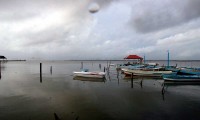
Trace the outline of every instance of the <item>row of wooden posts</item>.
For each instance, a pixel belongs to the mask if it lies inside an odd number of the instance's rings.
[[[40,63],[40,82],[42,82],[42,63]],[[52,65],[50,68],[50,72],[52,75]]]
[[[40,81],[42,84],[42,63],[40,63]],[[133,89],[133,74],[132,72],[131,79],[131,86]],[[1,67],[2,69],[1,64],[1,60],[0,63],[0,80],[1,78]],[[52,75],[52,65],[50,68],[50,72]],[[109,72],[109,67],[107,67],[107,69],[108,75],[109,73],[108,70]],[[104,71],[105,73],[106,69],[104,66]],[[118,72],[117,76],[117,78],[119,74]],[[100,67],[100,64],[99,65]],[[142,85],[142,82],[141,83]]]

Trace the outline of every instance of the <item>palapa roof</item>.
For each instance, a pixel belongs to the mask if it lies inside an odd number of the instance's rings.
[[[143,58],[137,55],[129,55],[124,58],[125,59],[143,59]]]

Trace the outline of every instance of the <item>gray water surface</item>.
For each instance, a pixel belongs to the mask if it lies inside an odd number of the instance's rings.
[[[124,79],[123,73],[118,76],[115,68],[111,67],[105,81],[85,80],[73,80],[73,71],[80,71],[81,61],[10,61],[2,63],[0,86],[0,120],[55,120],[55,115],[62,120],[156,120],[178,120],[176,119],[186,120],[191,119],[196,120],[200,119],[199,113],[200,109],[200,85],[169,85],[164,88],[165,92],[162,91],[163,87],[162,84],[164,80],[156,79],[135,79],[132,83],[130,79]],[[87,68],[91,71],[104,71],[103,67],[107,67],[107,61],[83,61],[83,67]],[[190,62],[192,61],[184,62],[175,61],[170,64],[176,64],[194,67],[195,66],[200,66],[200,61]],[[40,79],[40,62],[42,63],[42,79]],[[111,63],[121,63],[121,61],[115,61]],[[101,64],[101,69],[99,68],[99,64]],[[161,61],[161,65],[165,62]],[[52,73],[50,70],[52,65]]]

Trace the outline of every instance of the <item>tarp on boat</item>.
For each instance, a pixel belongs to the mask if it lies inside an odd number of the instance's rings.
[[[138,59],[143,60],[143,58],[137,55],[129,55],[124,58],[125,59]]]

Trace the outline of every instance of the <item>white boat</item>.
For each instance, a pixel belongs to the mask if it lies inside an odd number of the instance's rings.
[[[73,72],[75,78],[76,76],[79,77],[83,77],[96,78],[104,78],[105,76],[105,72],[97,72],[99,71],[95,72],[86,72],[83,71],[79,72]]]
[[[129,75],[133,74],[135,76],[144,76],[149,77],[147,76],[156,77],[161,77],[163,73],[164,74],[168,74],[172,73],[172,71],[168,71],[158,70],[136,70],[124,69],[124,73],[127,75]]]

